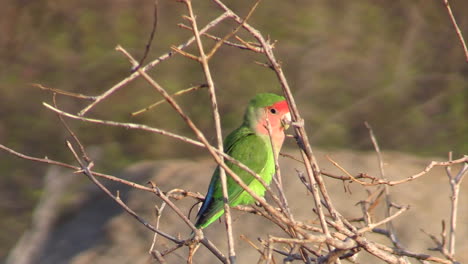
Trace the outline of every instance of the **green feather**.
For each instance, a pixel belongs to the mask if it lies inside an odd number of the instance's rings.
[[[242,126],[235,130],[227,136],[224,142],[224,149],[227,154],[242,163],[261,176],[264,181],[268,184],[270,183],[275,170],[274,161],[274,157],[269,137],[266,135],[257,135],[253,129],[256,123],[259,113],[258,109],[271,105],[285,98],[274,94],[260,94],[251,100],[245,114]],[[224,207],[222,190],[219,172],[219,167],[217,167],[213,174],[205,200],[197,216],[197,221],[195,225],[198,228],[205,228],[220,217],[224,212]],[[229,206],[235,206],[245,204],[251,204],[255,202],[254,198],[242,189],[231,177],[227,176],[227,182],[229,201]],[[250,174],[239,167],[226,160],[226,165],[235,173],[257,194],[263,197],[265,192],[264,186]]]

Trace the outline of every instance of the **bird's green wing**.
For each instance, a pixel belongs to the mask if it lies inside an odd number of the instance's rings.
[[[258,174],[262,174],[267,167],[275,165],[268,161],[272,158],[271,147],[267,144],[269,139],[260,137],[247,127],[242,126],[231,133],[226,139],[224,143],[225,152],[232,157],[245,165]],[[224,212],[223,207],[223,200],[222,189],[219,177],[219,168],[217,168],[214,173],[203,205],[198,214],[196,226],[204,228],[221,216]],[[253,198],[244,191],[232,178],[228,176],[227,181],[230,205],[235,206],[241,204],[247,204],[253,202]],[[226,165],[242,179],[244,183],[248,185],[253,182],[254,177],[239,167],[226,160]],[[267,181],[271,180],[271,175],[266,175]]]
[[[274,165],[272,149],[269,143],[269,138],[259,136],[253,133],[251,133],[236,141],[233,147],[227,150],[227,154],[242,163],[261,176],[268,184],[270,180],[272,172],[270,167]],[[238,185],[231,177],[227,177],[228,185],[229,200],[232,207],[241,204],[249,204],[254,202],[253,198],[245,192],[243,188]],[[228,161],[226,163],[229,168],[240,177],[245,184],[252,188],[253,180],[259,184],[252,175],[244,170]],[[264,192],[254,188],[253,191],[262,196]]]

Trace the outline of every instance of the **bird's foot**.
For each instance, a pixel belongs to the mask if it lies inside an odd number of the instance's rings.
[[[305,123],[304,119],[301,118],[301,119],[294,122],[291,122],[291,125],[298,128],[303,127],[304,127],[304,123]]]

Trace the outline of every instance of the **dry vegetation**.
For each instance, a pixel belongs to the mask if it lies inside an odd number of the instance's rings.
[[[98,172],[83,143],[89,136],[89,131],[74,128],[68,124],[70,119],[105,126],[126,128],[125,133],[137,130],[165,136],[204,149],[226,171],[226,177],[231,177],[256,199],[260,206],[235,208],[261,216],[278,229],[273,234],[259,234],[260,242],[253,245],[258,251],[258,263],[298,262],[309,263],[324,263],[359,262],[356,257],[360,251],[364,251],[388,263],[410,263],[415,262],[456,263],[456,230],[459,192],[462,180],[468,169],[468,157],[462,153],[451,154],[446,161],[428,161],[428,165],[420,172],[403,179],[395,180],[387,179],[379,144],[370,125],[364,130],[377,155],[380,169],[380,175],[352,174],[333,159],[328,160],[341,170],[341,174],[324,173],[317,162],[312,149],[307,132],[308,114],[304,117],[297,107],[296,100],[309,86],[304,87],[293,92],[275,52],[275,42],[268,38],[268,27],[261,31],[249,23],[262,8],[260,1],[253,2],[248,10],[241,15],[218,0],[209,3],[215,7],[216,15],[201,15],[190,0],[178,1],[184,14],[178,26],[185,31],[178,31],[182,37],[180,42],[172,41],[164,54],[144,65],[144,60],[154,45],[159,45],[157,34],[153,40],[153,33],[142,58],[137,60],[124,46],[117,46],[116,51],[128,60],[133,72],[97,96],[82,95],[88,91],[82,86],[79,93],[39,85],[35,86],[50,92],[53,101],[42,105],[57,115],[67,134],[67,150],[78,164],[57,161],[50,158],[39,158],[22,154],[4,145],[0,145],[5,152],[29,160],[66,167],[85,175],[118,204],[150,231],[154,233],[154,240],[167,240],[168,248],[151,247],[150,254],[161,263],[166,263],[166,256],[186,249],[185,261],[190,264],[199,246],[204,247],[222,263],[235,263],[236,256],[243,254],[235,249],[236,231],[232,226],[230,209],[226,211],[224,234],[228,249],[225,253],[201,231],[195,228],[185,212],[177,206],[176,199],[204,199],[200,195],[189,190],[170,190],[153,182],[145,185]],[[302,165],[297,174],[310,195],[311,216],[316,222],[297,220],[292,213],[289,206],[295,202],[287,197],[282,190],[280,170],[278,166],[275,183],[266,189],[272,199],[268,202],[254,194],[224,163],[225,158],[236,162],[218,150],[223,142],[217,92],[222,91],[213,80],[213,68],[226,66],[217,61],[215,66],[212,61],[224,48],[230,48],[232,53],[250,53],[259,71],[273,72],[274,75],[263,74],[276,81],[290,104],[294,123],[292,137],[296,141],[299,154],[296,158]],[[407,206],[395,204],[390,195],[393,186],[401,185],[422,177],[434,167],[444,167],[452,190],[449,219],[445,225],[441,235],[429,234],[428,239],[434,242],[434,254],[430,255],[412,251],[399,243],[392,221],[408,210]],[[138,105],[157,114],[159,107],[171,107],[173,112],[168,118],[179,121],[152,127],[151,122],[129,123],[123,115],[107,119],[106,110],[94,116],[92,111],[99,107],[111,112],[122,107],[113,101],[114,94],[126,89],[137,79],[150,86],[162,96],[164,105],[153,109],[142,99]],[[415,20],[404,38],[403,50],[397,59],[392,82],[385,77],[372,85],[376,86],[383,85],[384,96],[419,96],[405,93],[398,95],[398,89],[414,79],[410,74],[413,64],[402,63],[414,50],[419,32],[417,26],[419,17],[412,6],[408,18]],[[340,182],[352,182],[364,188],[374,187],[362,204],[361,217],[354,219],[345,218],[336,208],[324,182],[324,176]],[[117,193],[110,191],[104,183],[108,180],[130,186],[143,192],[151,192],[162,200],[157,209],[157,223],[144,219],[123,201]],[[194,76],[190,83],[201,83],[179,91],[187,94],[181,95],[167,88],[171,84],[156,71],[160,65],[170,60],[185,60],[190,69],[197,69],[201,76]],[[158,227],[159,219],[164,217],[164,210],[173,210],[195,234],[180,237]],[[321,52],[320,43],[311,43],[304,55],[304,60],[300,64],[311,68],[322,67],[316,74],[324,73],[333,61],[327,60],[325,53],[321,64],[316,66],[318,57],[314,52]],[[204,133],[208,120],[206,110],[203,117],[194,118],[198,107],[188,103],[201,97],[199,89],[205,89],[204,95],[214,123],[211,127],[212,133]],[[456,48],[460,48],[466,57],[458,56],[459,61],[468,60],[468,55],[463,37],[450,8],[446,5],[451,28],[458,35]],[[336,90],[335,97],[324,96],[331,91],[323,90],[322,99],[334,105],[340,105],[340,90]],[[371,93],[348,107],[354,107],[364,104],[376,97],[381,97],[382,93]],[[376,233],[387,237],[389,244],[375,241],[368,237],[367,233]],[[164,23],[165,16],[153,15],[153,32]],[[370,216],[377,206],[384,208],[385,214],[382,218],[374,219]],[[453,107],[456,118],[460,113],[458,108],[466,109],[465,102],[456,101]],[[331,50],[343,51],[339,45],[348,46],[346,42],[332,42]],[[466,87],[465,77],[459,71],[454,78],[462,82],[461,87]],[[344,110],[329,118],[326,122],[338,122]],[[455,135],[465,138],[466,123]],[[382,56],[377,46],[375,51],[367,51],[369,56]],[[236,76],[236,65],[226,71]],[[154,14],[164,12],[157,3]],[[318,135],[329,131],[325,124]],[[215,144],[211,144],[208,135],[215,137]],[[371,123],[373,118],[380,118],[380,113],[375,113],[375,117],[369,116]],[[451,170],[453,164],[463,164],[455,170]],[[376,72],[380,70],[373,65],[368,69]],[[311,83],[316,76],[307,76]],[[272,21],[270,27],[274,27],[278,21]],[[465,143],[459,151],[466,151]],[[342,135],[342,130],[333,135]],[[325,25],[328,21],[317,21]],[[195,138],[185,136],[194,134]],[[173,126],[181,130],[172,130]],[[32,131],[36,136],[39,131]]]

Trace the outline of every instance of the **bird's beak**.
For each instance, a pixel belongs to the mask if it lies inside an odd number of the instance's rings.
[[[289,127],[292,121],[291,119],[291,115],[289,112],[285,114],[281,119],[281,124],[285,131],[286,130],[289,128]]]

